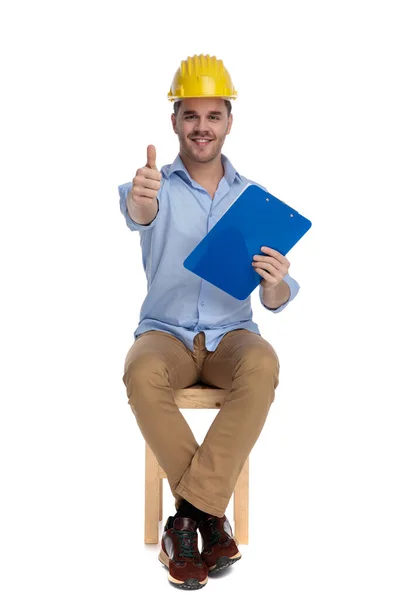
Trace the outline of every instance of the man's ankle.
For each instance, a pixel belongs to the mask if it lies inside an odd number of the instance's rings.
[[[173,518],[177,518],[182,517],[190,518],[195,521],[198,526],[201,521],[206,519],[211,516],[211,515],[199,509],[184,499],[178,508],[177,512]]]

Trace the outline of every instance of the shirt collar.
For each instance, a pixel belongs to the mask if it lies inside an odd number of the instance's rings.
[[[168,178],[175,172],[179,172],[183,173],[189,182],[196,184],[192,179],[189,174],[179,154],[178,154],[173,163],[169,167],[165,169],[164,173]],[[238,173],[229,160],[226,156],[222,154],[221,156],[222,162],[224,169],[224,175],[229,185],[232,185],[236,178],[242,182],[243,180],[239,173]]]

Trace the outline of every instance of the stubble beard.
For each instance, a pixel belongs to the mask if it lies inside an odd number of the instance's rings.
[[[191,146],[192,143],[190,139],[183,138],[179,136],[180,144],[182,151],[194,162],[202,163],[204,164],[213,161],[218,156],[222,149],[224,141],[224,139],[221,141],[217,139],[212,142],[216,146],[210,154],[202,155],[201,150],[197,153],[193,150]]]

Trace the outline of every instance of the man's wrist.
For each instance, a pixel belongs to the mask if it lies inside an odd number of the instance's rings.
[[[284,304],[289,300],[290,296],[290,288],[288,284],[282,279],[277,285],[272,288],[267,288],[261,281],[262,290],[263,302],[266,307],[272,309],[278,308]]]

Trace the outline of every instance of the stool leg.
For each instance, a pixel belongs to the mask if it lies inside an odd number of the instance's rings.
[[[159,485],[158,466],[158,462],[148,444],[146,442],[145,455],[145,525],[144,540],[146,544],[157,544],[159,536],[158,524],[159,508],[159,493],[160,489]]]
[[[248,544],[249,514],[249,457],[248,457],[238,478],[234,491],[234,510],[235,532],[235,536],[238,544]]]
[[[159,477],[159,521],[162,521],[163,517],[163,481],[162,477]]]

